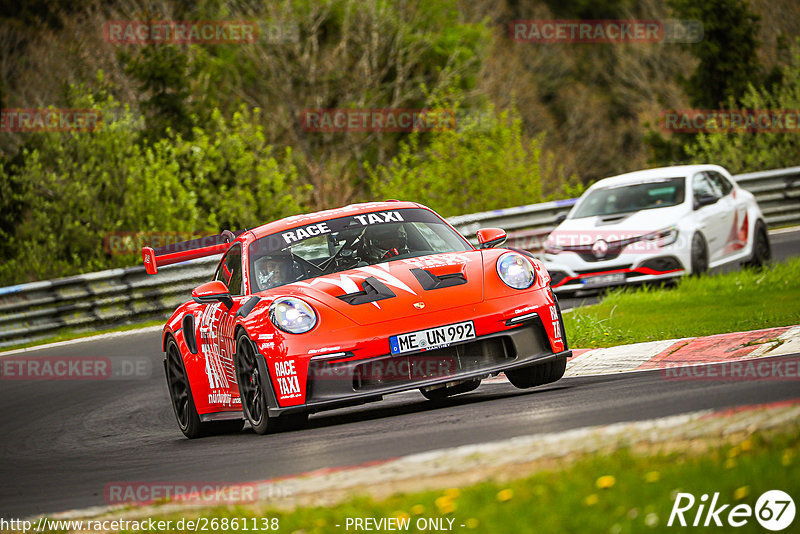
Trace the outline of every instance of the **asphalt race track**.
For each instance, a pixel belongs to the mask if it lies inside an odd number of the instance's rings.
[[[506,382],[483,384],[478,390],[435,406],[415,391],[387,397],[383,402],[313,415],[306,430],[258,437],[252,431],[187,441],[176,426],[165,386],[159,333],[147,332],[28,351],[25,356],[108,357],[112,363],[139,359],[147,364],[144,375],[127,380],[0,381],[0,431],[0,517],[22,517],[104,504],[104,486],[111,482],[151,481],[242,482],[295,474],[325,467],[347,466],[441,448],[626,421],[642,420],[699,410],[780,401],[800,397],[796,382],[748,381],[722,382],[665,380],[657,370],[609,376],[570,378],[532,390],[518,390]],[[800,254],[800,232],[772,236],[775,259]]]

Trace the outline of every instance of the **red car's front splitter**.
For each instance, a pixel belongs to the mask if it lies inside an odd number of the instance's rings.
[[[538,316],[514,328],[434,350],[394,355],[384,355],[368,359],[346,360],[351,355],[343,355],[341,360],[311,361],[308,372],[305,404],[284,408],[270,402],[269,412],[271,416],[295,412],[314,412],[380,400],[383,395],[451,382],[483,377],[511,369],[571,357],[571,351],[553,352],[545,330]]]

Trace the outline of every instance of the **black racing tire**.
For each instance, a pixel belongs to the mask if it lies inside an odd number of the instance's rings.
[[[756,224],[753,239],[753,251],[750,259],[744,265],[751,268],[760,268],[769,263],[771,259],[771,248],[768,236],[767,228],[763,221],[759,220]]]
[[[709,263],[708,256],[708,248],[707,243],[702,233],[696,232],[692,238],[691,251],[691,268],[693,276],[699,276],[706,273],[708,270]]]
[[[284,414],[278,417],[270,416],[268,410],[269,405],[268,394],[270,386],[266,362],[260,356],[245,332],[241,331],[237,337],[235,358],[234,363],[243,411],[245,417],[255,432],[262,435],[269,433],[302,429],[307,423],[309,413],[305,412],[290,414]]]
[[[420,388],[420,391],[425,398],[431,401],[440,401],[455,395],[469,392],[475,390],[480,386],[481,381],[479,378],[474,380],[468,380],[452,386],[446,386],[428,390]]]
[[[166,379],[171,402],[179,428],[186,437],[192,439],[211,435],[241,431],[245,422],[241,419],[218,421],[202,422],[197,412],[182,356],[174,339],[170,338],[167,343],[165,366]]]
[[[509,381],[517,388],[524,389],[558,381],[563,377],[566,369],[566,358],[560,358],[560,359],[544,363],[536,364],[512,370],[505,371],[505,374]],[[556,295],[551,292],[552,297],[557,311],[558,320],[565,352],[569,349],[561,309]]]
[[[520,389],[525,389],[555,382],[562,378],[566,369],[566,357],[551,361],[527,366],[516,369],[506,371],[505,374],[511,384]]]
[[[244,416],[257,434],[265,434],[275,429],[274,418],[270,418],[268,414],[268,401],[267,394],[268,382],[266,374],[266,367],[260,359],[252,343],[244,331],[241,331],[237,337],[234,364]]]

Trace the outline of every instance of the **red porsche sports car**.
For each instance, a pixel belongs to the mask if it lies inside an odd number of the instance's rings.
[[[282,219],[253,229],[156,249],[142,248],[145,270],[154,275],[162,265],[223,253],[212,280],[192,290],[192,300],[177,308],[163,330],[165,369],[171,400],[180,429],[190,438],[213,433],[241,430],[246,419],[257,433],[303,426],[311,412],[380,400],[386,394],[416,389],[432,401],[477,389],[482,379],[503,372],[515,387],[529,388],[561,379],[569,352],[559,306],[549,287],[550,277],[541,263],[525,252],[501,248],[507,234],[498,228],[478,231],[478,250],[431,209],[413,202],[390,201],[363,204]]]

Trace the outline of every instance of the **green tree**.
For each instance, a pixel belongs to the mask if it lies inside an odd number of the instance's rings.
[[[12,207],[19,216],[11,226],[0,225],[1,238],[7,242],[0,270],[0,284],[11,284],[140,263],[139,255],[112,256],[104,247],[104,237],[111,232],[159,232],[216,233],[225,228],[238,229],[257,225],[301,211],[306,190],[297,184],[297,173],[288,154],[275,158],[254,115],[244,109],[226,121],[219,111],[212,110],[213,121],[205,128],[195,127],[191,139],[171,134],[149,145],[139,134],[143,119],[110,97],[99,99],[79,88],[73,88],[72,107],[98,109],[103,115],[103,127],[93,132],[37,133],[14,161],[0,167],[0,208]]]
[[[785,133],[776,132],[728,133],[717,133],[701,134],[697,136],[696,143],[688,147],[687,151],[692,161],[698,163],[714,162],[724,166],[734,173],[773,169],[800,164],[800,136],[797,131]],[[800,40],[791,48],[792,56],[791,63],[783,69],[782,81],[768,89],[750,86],[742,98],[742,107],[751,110],[785,110],[796,114],[800,106]]]
[[[738,103],[750,84],[760,84],[760,71],[757,57],[759,16],[750,10],[748,3],[744,0],[669,0],[677,18],[702,21],[704,31],[703,38],[700,42],[687,45],[699,61],[692,75],[683,81],[692,106],[705,109],[716,109],[732,100]]]
[[[191,139],[177,138],[174,143],[164,139],[155,145],[170,153],[179,164],[182,182],[194,195],[198,208],[208,216],[208,224],[213,228],[230,229],[251,228],[288,215],[299,213],[304,209],[310,187],[298,185],[298,172],[292,161],[291,148],[284,149],[281,157],[275,158],[273,149],[266,141],[260,121],[260,112],[258,108],[251,111],[244,106],[227,122],[219,110],[213,110],[208,123],[203,127],[194,127]]]
[[[184,134],[189,132],[194,122],[191,115],[189,101],[191,94],[189,81],[191,77],[189,56],[175,46],[169,45],[143,46],[135,56],[130,57],[126,54],[121,54],[122,59],[126,62],[126,73],[138,81],[140,93],[140,105],[146,114],[148,135],[152,138],[161,137],[168,129]]]

